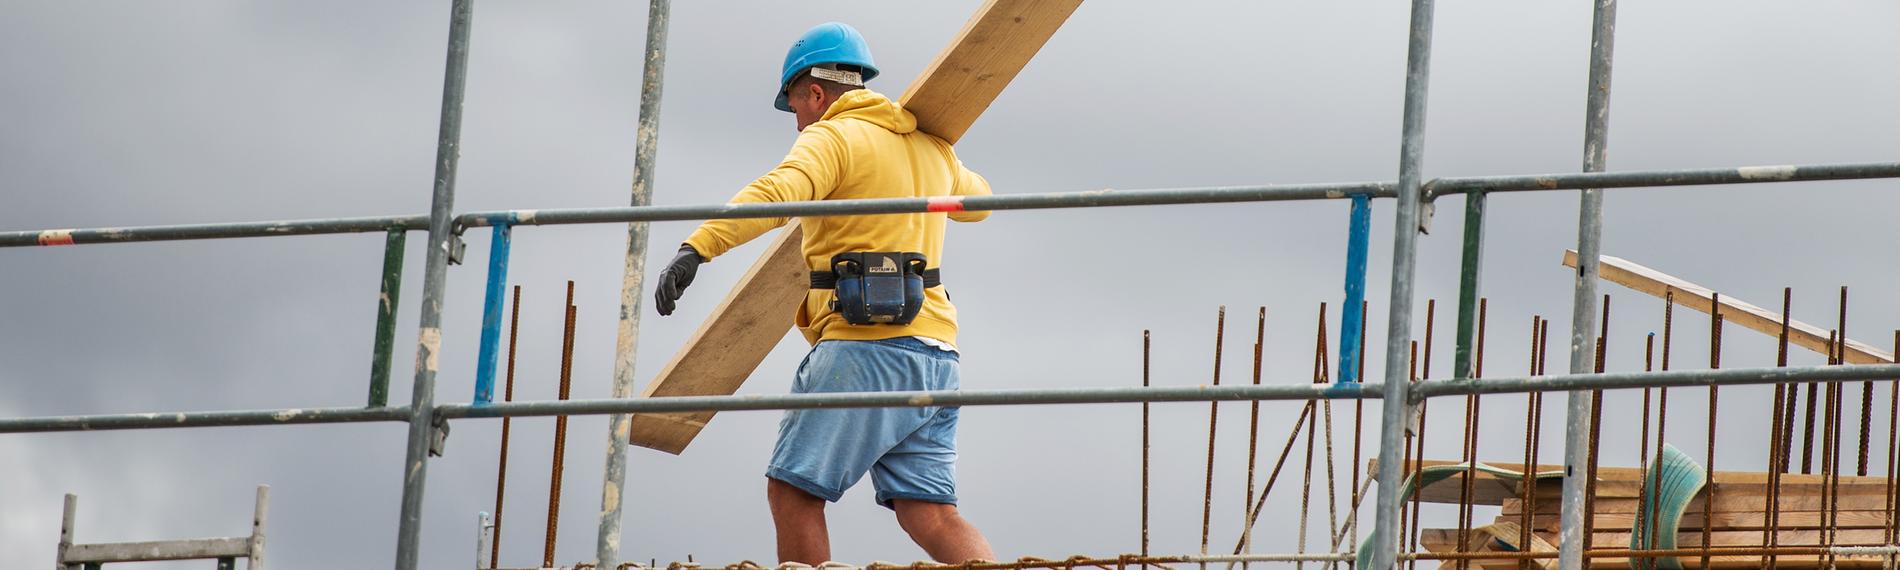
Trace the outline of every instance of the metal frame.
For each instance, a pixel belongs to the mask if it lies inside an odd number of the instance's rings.
[[[405,421],[409,427],[395,568],[417,568],[426,466],[451,420],[550,415],[612,414],[597,558],[606,567],[619,557],[620,488],[625,481],[626,413],[763,410],[833,407],[965,406],[1247,400],[1378,399],[1399,404],[1384,407],[1379,452],[1381,481],[1401,480],[1400,446],[1415,405],[1428,398],[1515,392],[1570,390],[1565,459],[1573,470],[1590,462],[1581,437],[1589,428],[1590,403],[1583,390],[1889,379],[1900,377],[1900,365],[1879,365],[1589,374],[1588,349],[1595,341],[1597,260],[1603,189],[1900,177],[1900,162],[1604,172],[1615,2],[1595,1],[1583,172],[1423,179],[1424,128],[1434,12],[1433,0],[1412,0],[1399,170],[1397,181],[1018,194],[955,199],[968,211],[1351,199],[1357,224],[1372,197],[1397,200],[1384,382],[1239,386],[713,396],[672,398],[631,398],[633,339],[637,338],[647,221],[939,212],[942,199],[889,199],[730,205],[650,206],[669,0],[651,0],[633,193],[630,206],[549,210],[512,210],[453,214],[453,199],[473,0],[453,0],[430,214],[232,223],[0,232],[0,248],[374,232],[387,233],[369,407],[0,418],[0,433]],[[613,399],[489,403],[498,326],[499,293],[506,280],[509,237],[516,226],[627,222],[629,234]],[[1574,292],[1570,375],[1472,380],[1472,323],[1480,280],[1485,202],[1493,192],[1580,190],[1578,251],[1581,257]],[[1454,380],[1409,383],[1405,349],[1411,338],[1417,236],[1437,197],[1466,195]],[[475,403],[434,403],[447,266],[459,259],[461,232],[481,226],[494,227]],[[385,406],[393,324],[406,231],[428,230],[415,379],[410,406]],[[1383,485],[1376,501],[1374,568],[1382,570],[1413,556],[1398,553],[1399,496]],[[1581,568],[1582,485],[1565,484],[1560,568]],[[1362,271],[1348,275],[1349,296],[1364,290]],[[1279,560],[1269,554],[1206,559]],[[1348,250],[1364,251],[1360,238]]]
[[[237,559],[246,559],[248,570],[264,570],[269,491],[268,485],[259,485],[256,489],[251,533],[247,536],[137,542],[75,544],[74,539],[78,496],[71,494],[65,495],[59,543],[56,558],[56,568],[63,570],[97,570],[108,563],[191,560],[216,560],[220,569],[233,568]]]

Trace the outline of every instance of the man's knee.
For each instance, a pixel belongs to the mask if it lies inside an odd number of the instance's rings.
[[[768,500],[776,504],[807,506],[812,504],[823,505],[824,500],[805,491],[793,485],[775,478],[767,477],[767,492]]]
[[[893,499],[892,504],[900,525],[906,532],[914,535],[920,533],[930,533],[946,524],[960,519],[960,514],[955,504],[940,503],[903,499]]]

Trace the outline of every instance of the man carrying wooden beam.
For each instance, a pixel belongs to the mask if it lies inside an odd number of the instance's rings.
[[[945,221],[980,222],[988,213],[950,210],[944,213],[805,218],[802,254],[811,273],[811,290],[796,312],[795,323],[814,346],[795,376],[793,392],[953,390],[959,388],[956,312],[938,279]],[[824,509],[869,472],[878,503],[894,510],[900,525],[935,561],[951,563],[995,558],[984,536],[957,511],[954,479],[956,407],[789,410],[786,414],[766,473],[780,561],[816,564],[831,560]],[[793,44],[786,57],[774,107],[794,114],[800,135],[782,164],[739,191],[731,203],[988,195],[989,183],[959,162],[949,142],[917,130],[917,118],[890,99],[863,86],[879,72],[861,35],[848,25],[833,22],[814,27]],[[701,264],[788,222],[787,218],[710,220],[694,231],[660,275],[655,294],[658,313],[669,315]]]

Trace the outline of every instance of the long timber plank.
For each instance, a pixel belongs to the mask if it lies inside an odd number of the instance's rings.
[[[734,394],[792,327],[794,310],[808,292],[799,226],[795,220],[783,230],[767,251],[643,392],[643,397]],[[955,143],[1081,4],[1081,0],[990,0],[974,14],[957,36],[898,100],[916,116],[921,130]],[[688,414],[636,414],[629,426],[630,443],[674,454],[682,453],[715,414],[707,412]]]
[[[1885,529],[1891,522],[1887,512],[1875,510],[1844,510],[1832,513],[1815,510],[1781,512],[1774,527],[1780,529],[1816,529],[1831,526],[1835,528],[1864,528]],[[1752,530],[1758,532],[1768,527],[1767,512],[1755,511],[1717,511],[1712,514],[1715,530]],[[1593,518],[1594,527],[1600,530],[1626,530],[1632,528],[1637,517],[1633,509],[1610,512],[1598,511]],[[1534,530],[1554,532],[1559,528],[1560,514],[1557,509],[1546,509],[1541,506],[1534,515],[1531,526]],[[1702,529],[1705,518],[1699,510],[1692,510],[1682,517],[1678,527],[1685,531]],[[1522,515],[1515,502],[1507,505],[1494,522],[1521,524]]]
[[[1717,484],[1765,484],[1769,482],[1770,473],[1753,471],[1717,471],[1712,474],[1711,480]],[[1643,475],[1642,469],[1631,467],[1599,466],[1597,480],[1601,482],[1640,481]],[[1857,487],[1884,487],[1886,480],[1885,476],[1839,476],[1838,480],[1843,489]],[[1799,474],[1787,473],[1780,477],[1784,489],[1799,485],[1823,483],[1827,476],[1816,474]],[[1414,460],[1407,463],[1408,472],[1417,468],[1457,464],[1459,461],[1443,460]],[[1488,464],[1514,470],[1522,468],[1522,462],[1501,461]],[[1535,471],[1543,472],[1564,469],[1561,465],[1539,464],[1533,467]],[[1376,458],[1367,461],[1369,476],[1376,479],[1378,462]]]
[[[800,250],[802,231],[795,220],[774,239],[765,255],[759,258],[681,350],[646,387],[640,397],[669,397],[732,394],[766,356],[793,319],[795,308],[808,292],[807,268]],[[630,425],[630,443],[674,454],[680,454],[714,416],[714,411],[634,415]],[[780,330],[770,343],[748,332],[759,330]]]
[[[1674,291],[1674,303],[1707,314],[1713,309],[1713,290],[1619,257],[1600,256],[1600,278],[1658,298],[1664,298],[1667,292]],[[1722,317],[1727,321],[1764,334],[1779,337],[1781,329],[1781,318],[1779,314],[1724,294],[1720,300]],[[1828,350],[1828,329],[1791,319],[1788,327],[1790,344],[1825,354]],[[1849,339],[1846,344],[1846,359],[1849,364],[1882,364],[1894,362],[1894,355],[1864,343]],[[1563,257],[1563,265],[1574,268],[1578,262],[1575,250],[1566,250]]]

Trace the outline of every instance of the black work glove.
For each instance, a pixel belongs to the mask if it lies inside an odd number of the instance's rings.
[[[707,260],[689,244],[682,244],[677,254],[660,274],[655,290],[655,299],[657,312],[663,316],[669,315],[675,310],[675,301],[682,297],[684,291],[694,280],[698,266]]]

